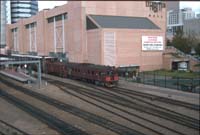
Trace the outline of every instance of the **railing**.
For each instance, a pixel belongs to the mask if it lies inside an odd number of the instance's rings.
[[[191,55],[187,54],[186,54],[183,52],[179,50],[173,46],[166,46],[166,49],[172,49],[178,54],[187,58],[197,61],[200,61],[198,59]]]
[[[186,77],[174,76],[170,76],[166,74],[162,75],[155,71],[156,72],[142,72],[138,74],[138,77],[133,77],[133,78],[126,76],[128,77],[125,77],[126,80],[131,82],[135,82],[144,84],[157,86],[161,87],[168,88],[185,91],[188,92],[196,93],[200,93],[200,73],[195,77]]]

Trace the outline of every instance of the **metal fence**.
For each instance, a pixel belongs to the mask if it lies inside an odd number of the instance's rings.
[[[185,78],[177,76],[175,76],[159,75],[158,73],[154,72],[141,72],[143,73],[139,73],[138,77],[135,79],[130,79],[134,82],[136,82],[151,85],[158,86],[162,87],[175,89],[184,91],[196,93],[200,93],[200,74],[198,77],[194,78]]]

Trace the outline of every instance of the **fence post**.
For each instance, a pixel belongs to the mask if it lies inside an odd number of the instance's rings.
[[[192,77],[191,82],[191,92],[194,92],[194,82],[192,81],[194,81]]]
[[[166,87],[166,72],[165,74],[165,89]]]
[[[177,77],[177,90],[179,90],[179,77]]]
[[[143,84],[145,84],[145,72],[143,72]]]
[[[153,75],[154,81],[154,87],[155,85],[155,70]]]

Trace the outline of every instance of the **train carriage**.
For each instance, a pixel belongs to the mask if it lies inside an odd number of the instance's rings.
[[[57,75],[63,77],[71,78],[75,79],[82,80],[99,85],[103,85],[107,87],[113,87],[117,85],[119,79],[118,76],[117,71],[115,67],[107,66],[97,65],[86,63],[64,63],[57,61],[47,61],[46,64],[46,73]]]

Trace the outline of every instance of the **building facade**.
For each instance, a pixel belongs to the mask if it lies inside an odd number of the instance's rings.
[[[183,15],[183,20],[185,20],[194,19],[195,17],[195,12],[191,9],[193,8],[183,8],[185,9],[181,9],[182,17]]]
[[[38,14],[27,19],[21,19],[16,24],[8,25],[7,34],[7,43],[12,51],[22,54],[34,54],[46,56],[53,55],[64,55],[71,62],[77,62],[81,63],[85,62],[104,65],[109,65],[121,67],[139,66],[141,71],[150,70],[161,69],[163,64],[162,55],[165,49],[166,17],[166,12],[165,3],[162,2],[156,3],[141,1],[69,1],[68,4],[49,10],[40,11]]]
[[[167,11],[174,10],[179,10],[180,8],[180,2],[178,1],[166,1],[166,3]]]
[[[0,12],[1,10],[0,15],[1,13],[0,18],[0,27],[1,27],[0,31],[1,29],[0,34],[0,48],[4,48],[6,45],[6,24],[9,23],[9,18],[8,14],[9,16],[8,12],[9,10],[8,8],[7,1],[0,1],[0,5],[1,3],[0,8]]]
[[[184,21],[184,25],[183,29],[184,33],[186,36],[193,35],[198,38],[200,39],[200,18],[195,18],[193,19],[189,19]]]
[[[171,10],[167,12],[167,32],[170,34],[174,35],[178,29],[183,29],[183,16],[182,12],[179,11],[181,10]]]
[[[33,1],[29,1],[25,0],[27,1],[10,1],[11,11],[11,21],[12,23],[16,23],[19,19],[23,18],[27,18],[33,16],[31,15],[36,15],[36,14],[38,11],[38,1],[34,0]]]
[[[168,39],[172,39],[177,30],[179,29],[183,30],[184,24],[184,22],[188,20],[196,18],[195,17],[195,12],[191,10],[193,9],[189,8],[183,8],[185,9],[177,10],[171,10],[167,11],[167,37]]]

